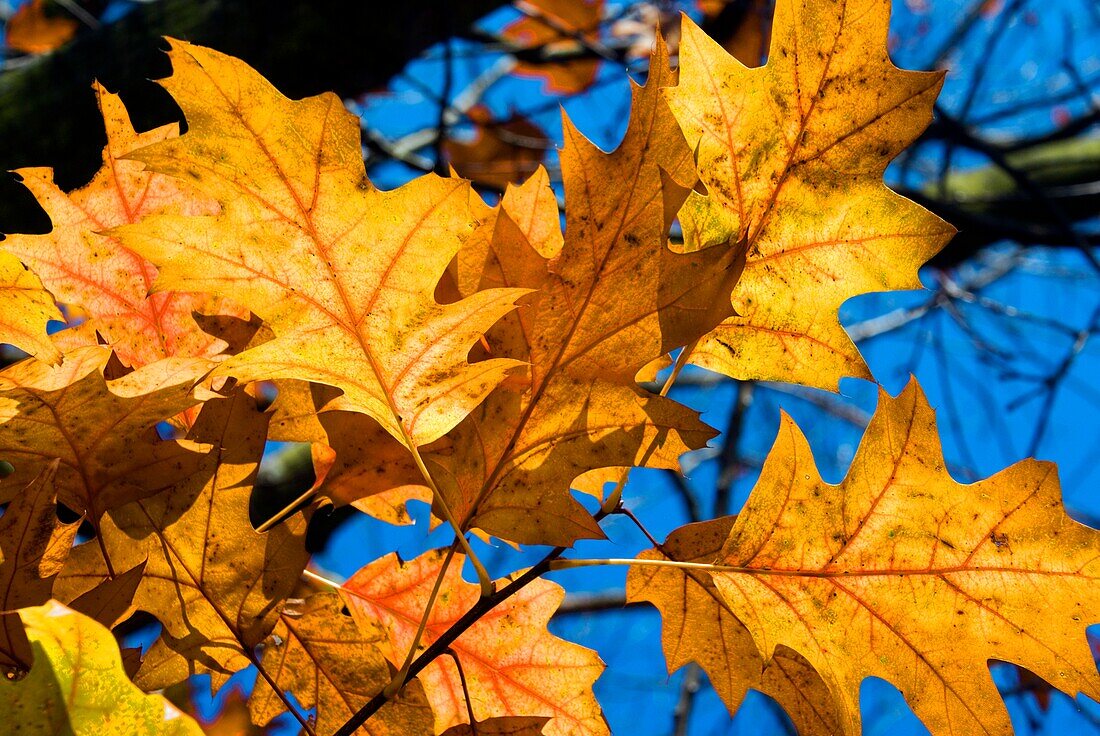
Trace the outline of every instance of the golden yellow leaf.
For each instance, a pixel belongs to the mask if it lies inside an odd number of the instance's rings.
[[[39,277],[25,268],[18,259],[9,254],[0,252],[0,342],[11,344],[47,362],[55,364],[60,360],[62,354],[47,335],[47,326],[50,320],[63,321],[64,317],[56,305],[53,297],[44,287]]]
[[[106,510],[174,486],[186,469],[196,467],[202,456],[194,448],[159,438],[154,425],[198,403],[193,389],[210,367],[208,360],[197,358],[168,358],[109,381],[103,374],[112,353],[104,347],[88,346],[68,353],[62,365],[55,368],[35,359],[21,361],[0,372],[0,458],[14,465],[14,473],[0,482],[0,499],[9,500],[55,458],[60,460],[55,483],[59,502],[85,515],[94,526]]]
[[[33,655],[21,620],[15,610],[29,606],[40,605],[51,599],[54,579],[64,563],[75,538],[79,523],[62,524],[57,517],[55,482],[57,467],[56,460],[14,498],[0,517],[0,629],[0,672],[9,679],[16,679],[30,669]]]
[[[103,580],[99,584],[80,594],[71,601],[65,601],[68,607],[95,620],[110,629],[133,613],[133,601],[138,587],[146,569],[146,560],[129,569]]]
[[[837,487],[820,480],[806,440],[786,416],[759,480],[722,550],[713,579],[730,609],[746,625],[766,659],[781,644],[803,655],[821,675],[840,710],[842,731],[854,735],[860,731],[859,690],[865,677],[878,676],[897,686],[923,723],[935,734],[1012,734],[1009,717],[988,670],[990,659],[1022,665],[1065,693],[1100,698],[1100,679],[1084,633],[1100,609],[1100,533],[1070,519],[1063,509],[1055,467],[1029,459],[971,486],[954,482],[944,465],[933,413],[914,380],[896,400],[884,393],[845,480]]]
[[[172,40],[173,75],[162,82],[186,114],[188,133],[130,154],[153,171],[185,179],[220,203],[221,213],[207,217],[155,216],[116,231],[122,242],[162,267],[156,288],[217,292],[251,309],[271,326],[276,338],[231,357],[217,372],[244,380],[291,378],[327,383],[342,389],[341,408],[366,413],[409,447],[426,444],[445,434],[519,364],[511,360],[465,361],[471,345],[503,315],[511,310],[522,289],[484,291],[444,307],[432,295],[444,270],[474,226],[479,200],[467,181],[424,176],[392,192],[378,191],[366,177],[360,149],[359,124],[333,93],[291,102],[243,62],[198,46]]]
[[[102,168],[86,186],[67,194],[54,184],[52,168],[26,168],[15,171],[52,219],[53,229],[45,235],[10,235],[0,246],[20,259],[40,276],[44,284],[61,303],[78,307],[88,318],[75,332],[64,332],[58,337],[70,344],[95,344],[97,331],[127,365],[141,366],[165,357],[214,356],[226,345],[201,330],[192,316],[193,310],[247,317],[247,311],[231,307],[224,300],[201,294],[166,292],[149,294],[158,272],[154,266],[102,232],[113,227],[137,222],[153,213],[188,215],[213,214],[219,209],[213,200],[174,178],[142,170],[142,164],[124,157],[139,148],[179,136],[176,124],[137,134],[120,99],[97,83],[92,86],[103,118],[107,137]]]
[[[578,539],[603,537],[598,525],[568,491],[575,478],[596,468],[638,466],[677,468],[680,454],[703,446],[714,434],[691,409],[642,389],[635,378],[649,363],[705,334],[731,312],[727,295],[742,268],[741,253],[723,248],[682,255],[668,248],[667,228],[695,176],[690,153],[658,91],[672,80],[666,49],[659,44],[646,88],[633,87],[633,113],[623,142],[613,153],[603,153],[565,120],[565,146],[561,156],[567,207],[564,241],[561,235],[557,203],[543,169],[521,187],[508,189],[489,229],[485,228],[460,252],[454,280],[460,293],[500,286],[538,289],[486,336],[491,355],[530,361],[526,381],[512,380],[500,387],[451,434],[453,447],[426,457],[433,476],[461,524],[514,542],[568,545]]]
[[[777,0],[767,65],[747,69],[685,17],[680,54],[680,84],[666,92],[669,104],[695,153],[707,196],[692,193],[681,214],[687,248],[726,242],[748,244],[746,268],[731,297],[736,313],[703,340],[693,353],[693,362],[735,378],[791,381],[835,391],[842,376],[871,377],[865,363],[838,320],[836,311],[846,299],[865,292],[921,288],[916,269],[947,243],[954,229],[919,206],[886,188],[881,179],[888,162],[927,127],[943,73],[899,71],[885,53],[890,0]]]
[[[698,663],[707,674],[714,689],[732,713],[739,707],[748,689],[753,688],[774,698],[790,716],[800,736],[829,735],[840,732],[840,719],[828,690],[817,673],[802,656],[783,646],[777,647],[771,660],[765,664],[749,632],[729,609],[706,571],[661,567],[634,566],[628,573],[626,593],[628,602],[648,601],[660,610],[662,618],[662,644],[670,673],[691,662]],[[710,563],[715,560],[729,535],[735,516],[716,519],[687,525],[674,531],[660,548],[641,553],[639,559]]]
[[[357,710],[390,683],[394,673],[377,646],[385,637],[378,627],[360,628],[343,609],[343,602],[337,593],[323,592],[284,608],[272,635],[264,645],[262,664],[279,688],[293,693],[304,708],[316,708],[315,730],[321,736],[331,734],[347,721]],[[419,682],[413,680],[366,723],[365,732],[373,736],[433,736],[433,714]],[[263,679],[259,679],[249,701],[250,712],[257,723],[266,724],[287,708]]]
[[[432,498],[431,491],[424,484],[424,478],[410,454],[371,417],[359,413],[325,409],[340,393],[325,385],[285,380],[278,382],[279,393],[272,407],[270,440],[310,443],[315,475],[314,492],[329,499],[338,506],[349,504],[374,517],[395,524],[412,523],[405,504],[415,499],[430,505]]]
[[[545,626],[565,595],[561,586],[538,578],[474,622],[451,646],[462,666],[474,716],[479,721],[510,715],[551,717],[544,730],[548,736],[608,734],[607,726],[591,688],[604,667],[596,653],[551,635]],[[354,618],[364,627],[379,625],[389,638],[381,646],[382,653],[397,667],[404,661],[447,553],[439,549],[403,563],[392,553],[362,568],[340,590]],[[418,676],[435,714],[436,733],[469,721],[462,685],[454,661],[446,655],[430,663]],[[461,574],[464,557],[457,553],[447,568],[438,599],[429,616],[422,645],[427,646],[478,602],[480,586],[463,581]]]
[[[266,534],[255,533],[249,520],[249,498],[266,438],[268,416],[256,410],[255,400],[241,389],[230,398],[207,400],[184,446],[212,447],[189,474],[178,473],[172,489],[110,511],[100,523],[99,538],[76,547],[56,584],[59,597],[74,598],[106,578],[112,570],[121,571],[147,560],[133,606],[152,614],[164,625],[160,651],[139,674],[139,684],[148,689],[167,686],[188,674],[210,672],[217,686],[231,673],[252,663],[252,649],[266,638],[277,621],[280,603],[292,594],[308,557],[304,545],[304,521],[299,513]],[[167,668],[162,676],[152,672],[154,664]]]

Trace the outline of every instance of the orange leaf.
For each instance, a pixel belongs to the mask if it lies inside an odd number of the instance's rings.
[[[46,466],[37,478],[11,501],[0,519],[0,634],[0,669],[9,680],[19,678],[29,670],[33,660],[33,653],[17,609],[44,604],[51,599],[54,579],[64,563],[75,537],[80,523],[62,524],[56,514],[56,498],[55,481],[58,466],[55,462]]]
[[[267,670],[278,687],[293,693],[304,708],[316,708],[315,732],[324,735],[331,734],[392,680],[391,669],[377,647],[386,636],[375,626],[361,628],[344,612],[341,597],[334,593],[317,593],[306,600],[284,608],[271,637],[264,645],[261,665]],[[412,680],[370,719],[367,729],[370,736],[433,736],[433,715],[419,682]],[[260,678],[249,700],[249,708],[255,722],[266,724],[287,708],[264,680]]]
[[[512,715],[551,717],[543,732],[549,736],[607,734],[607,727],[590,687],[604,668],[596,653],[550,635],[545,626],[563,599],[564,591],[556,584],[538,578],[480,618],[450,646],[462,665],[475,719],[479,720]],[[446,553],[437,549],[404,564],[393,553],[361,569],[340,588],[354,618],[362,627],[379,625],[389,638],[381,646],[384,656],[399,667],[411,645],[432,587],[443,566]],[[435,714],[436,733],[469,721],[461,681],[453,661],[444,655],[430,664],[418,674]],[[445,571],[440,594],[428,620],[423,645],[427,646],[478,602],[480,587],[462,580],[461,572],[464,557],[457,553]]]
[[[601,152],[565,120],[565,147],[561,155],[567,208],[564,240],[560,228],[557,202],[543,169],[521,187],[508,189],[495,216],[460,253],[455,278],[461,293],[501,286],[538,289],[522,301],[520,309],[486,334],[493,355],[530,361],[527,381],[506,383],[451,434],[453,449],[433,453],[426,459],[438,486],[462,524],[514,542],[569,545],[579,538],[601,538],[601,528],[568,491],[575,478],[597,468],[633,466],[676,468],[680,454],[703,446],[714,434],[691,409],[639,388],[635,377],[651,362],[705,334],[729,314],[728,293],[741,270],[740,254],[731,249],[710,249],[691,254],[674,253],[667,244],[668,223],[688,190],[676,183],[695,181],[691,155],[657,90],[672,79],[663,45],[659,45],[646,88],[634,88],[633,112],[624,141],[612,154]]]
[[[104,580],[94,587],[79,595],[66,605],[70,608],[93,619],[107,628],[112,628],[133,613],[133,600],[146,568],[146,562],[143,561],[126,571]]]
[[[694,152],[707,197],[693,192],[680,215],[688,248],[729,242],[748,244],[745,273],[731,294],[736,313],[701,342],[692,362],[736,378],[792,381],[834,391],[843,376],[871,378],[865,363],[838,321],[836,310],[850,297],[867,292],[920,288],[916,270],[951,238],[954,229],[919,206],[888,189],[881,180],[887,163],[926,128],[944,74],[898,70],[885,53],[890,0],[777,0],[768,65],[747,69],[685,17],[680,53],[680,85],[666,91],[669,103]]]
[[[164,626],[159,648],[138,673],[139,684],[148,689],[162,688],[192,674],[210,672],[217,687],[233,672],[252,663],[253,649],[268,636],[278,619],[280,605],[294,590],[308,556],[304,547],[304,521],[299,513],[266,534],[256,533],[249,520],[249,499],[265,443],[268,416],[258,412],[253,398],[241,389],[231,397],[206,401],[189,436],[179,444],[208,449],[194,469],[173,471],[173,488],[112,510],[101,522],[98,539],[75,547],[57,585],[63,596],[74,598],[117,571],[148,561],[134,599],[135,607],[153,614]]]
[[[56,368],[31,358],[0,371],[0,458],[11,463],[16,470],[0,484],[0,499],[9,500],[55,458],[60,460],[55,483],[59,502],[80,513],[84,513],[95,526],[105,511],[136,499],[150,496],[177,483],[178,475],[197,465],[201,454],[179,442],[160,440],[154,425],[198,403],[192,389],[210,368],[209,361],[195,358],[169,358],[117,378],[107,379],[104,374],[111,352],[103,347],[89,346],[67,354],[63,364]]]
[[[40,276],[44,284],[60,302],[78,307],[89,318],[75,332],[65,332],[57,337],[70,346],[95,343],[98,331],[127,365],[142,366],[164,357],[215,356],[226,344],[201,331],[191,312],[222,313],[247,318],[247,310],[231,307],[224,300],[200,294],[165,292],[150,294],[158,269],[102,231],[121,225],[135,223],[152,214],[199,215],[217,212],[217,203],[192,188],[166,176],[144,171],[141,164],[124,158],[139,148],[179,136],[175,123],[141,134],[135,132],[120,99],[97,83],[93,87],[104,121],[108,143],[103,152],[103,166],[88,185],[67,194],[54,185],[52,168],[24,168],[16,171],[53,221],[53,229],[46,235],[10,235],[0,247],[19,258]]]
[[[920,719],[934,734],[1012,733],[1009,717],[988,668],[991,659],[1020,664],[1071,697],[1079,693],[1100,698],[1100,679],[1084,634],[1100,608],[1100,533],[1068,518],[1063,507],[1054,466],[1028,459],[976,484],[960,485],[951,478],[944,465],[933,413],[914,379],[896,400],[880,391],[880,403],[844,481],[836,487],[820,480],[806,439],[786,416],[757,483],[718,558],[712,579],[732,612],[745,624],[765,659],[781,644],[803,655],[821,675],[840,711],[843,733],[860,732],[859,691],[865,677],[880,677],[897,686]]]
[[[75,35],[79,25],[78,20],[59,10],[47,11],[45,0],[33,0],[22,5],[8,21],[5,29],[6,43],[9,48],[29,54],[40,54],[54,50],[68,41]]]
[[[660,610],[662,618],[662,644],[670,673],[691,662],[699,664],[707,674],[713,687],[732,714],[738,709],[749,687],[773,697],[787,712],[801,736],[836,734],[840,732],[840,717],[830,702],[831,696],[818,674],[802,656],[785,647],[779,647],[767,663],[762,659],[750,634],[725,603],[707,572],[666,567],[635,566],[630,569],[627,580],[627,601],[648,601]],[[643,552],[639,559],[710,563],[718,556],[736,517],[721,518],[687,525],[674,531],[660,548]]]
[[[594,83],[600,59],[588,56],[582,39],[589,43],[599,42],[599,27],[603,12],[603,0],[518,0],[517,7],[525,16],[501,30],[501,37],[523,50],[539,52],[546,60],[518,62],[514,70],[515,74],[544,79],[544,92],[555,95],[578,94]],[[574,55],[580,57],[553,62],[554,55]]]
[[[326,383],[342,389],[341,408],[368,414],[410,449],[440,438],[519,365],[511,360],[465,361],[471,345],[525,293],[515,289],[485,291],[446,307],[433,300],[435,285],[473,226],[480,200],[466,181],[425,176],[389,193],[376,190],[365,176],[358,123],[333,93],[291,102],[243,62],[198,46],[172,40],[173,75],[162,82],[185,112],[188,133],[130,154],[156,172],[184,178],[218,201],[223,211],[210,217],[159,215],[115,231],[125,244],[162,267],[156,288],[212,290],[250,308],[269,324],[276,337],[230,358],[216,372],[243,380],[294,378]]]
[[[27,269],[12,255],[0,251],[0,342],[11,344],[47,362],[55,364],[60,361],[61,353],[47,334],[47,326],[50,320],[63,321],[64,317],[55,304],[53,296],[45,289],[39,277]]]

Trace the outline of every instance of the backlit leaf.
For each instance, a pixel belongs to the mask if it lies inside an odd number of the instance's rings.
[[[215,201],[171,177],[144,171],[141,164],[124,157],[142,147],[177,137],[179,127],[173,124],[140,134],[135,132],[121,100],[98,84],[92,86],[104,120],[107,138],[102,167],[89,184],[68,194],[57,188],[50,168],[25,168],[16,171],[53,221],[52,231],[43,235],[10,235],[0,245],[34,270],[59,302],[78,307],[88,318],[75,332],[66,332],[58,337],[75,343],[95,344],[97,331],[113,348],[123,362],[137,367],[165,357],[214,356],[226,345],[202,331],[191,315],[194,310],[247,317],[247,311],[231,308],[224,300],[204,295],[170,292],[150,294],[158,269],[102,232],[117,226],[138,222],[153,213],[185,215],[212,214],[218,210]]]
[[[217,686],[231,673],[250,664],[252,649],[266,638],[277,621],[280,603],[292,594],[307,558],[304,546],[304,523],[299,513],[265,535],[254,531],[248,517],[249,498],[265,442],[268,417],[257,411],[253,397],[240,390],[233,397],[206,402],[185,444],[211,448],[191,474],[177,479],[173,489],[112,510],[102,521],[99,539],[77,546],[56,586],[63,596],[74,597],[102,581],[110,573],[147,561],[133,606],[154,615],[164,626],[161,651],[139,675],[139,682],[146,688],[163,687],[177,680],[160,681],[152,670],[154,663],[164,667],[171,652],[182,659],[171,672],[211,672]]]
[[[25,360],[0,371],[0,458],[14,465],[14,473],[0,481],[0,498],[8,500],[55,459],[60,460],[55,481],[58,501],[97,524],[104,511],[174,486],[183,474],[196,467],[202,455],[195,448],[159,438],[154,425],[200,402],[192,389],[210,368],[208,360],[193,358],[169,358],[141,368],[119,378],[107,379],[104,374],[111,353],[103,347],[89,346],[68,353],[63,364],[55,368],[35,359]]]
[[[343,611],[344,605],[338,593],[316,593],[308,599],[284,608],[275,629],[263,648],[263,665],[280,688],[292,692],[304,708],[317,708],[316,731],[322,735],[331,734],[392,680],[394,672],[379,650],[379,643],[386,637],[377,626],[361,628]],[[414,679],[404,687],[403,692],[371,718],[365,729],[372,736],[433,736],[432,711],[418,682]],[[285,710],[285,705],[261,678],[249,701],[250,712],[258,723],[265,724]]]
[[[18,734],[30,736],[129,734],[136,736],[203,736],[200,726],[160,696],[145,694],[131,682],[124,672],[118,647],[110,631],[94,621],[51,600],[46,605],[21,609],[19,613],[35,652],[35,664],[26,678],[13,682],[0,678],[0,708],[8,725],[15,726]]]
[[[39,277],[26,269],[18,259],[9,254],[0,252],[0,342],[11,344],[47,362],[57,364],[62,354],[47,335],[47,323],[52,320],[63,321],[63,316],[55,304],[53,296],[45,289]]]
[[[680,454],[703,446],[714,433],[688,408],[642,389],[635,378],[648,364],[709,331],[729,314],[728,292],[741,270],[740,253],[730,249],[710,249],[690,254],[675,253],[667,246],[668,225],[687,190],[676,183],[695,179],[689,152],[658,92],[672,78],[663,44],[653,58],[647,87],[634,87],[633,112],[624,140],[613,153],[604,153],[583,137],[566,119],[562,162],[567,208],[564,240],[560,231],[557,203],[543,170],[521,187],[508,189],[489,229],[484,227],[459,255],[456,279],[460,292],[502,286],[538,289],[486,336],[490,353],[531,362],[526,381],[507,381],[450,435],[454,447],[428,456],[433,476],[461,523],[514,542],[562,545],[603,535],[593,518],[568,492],[573,479],[596,468],[635,466],[677,468]]]
[[[866,292],[921,288],[916,269],[947,243],[954,229],[919,206],[886,188],[881,179],[888,162],[927,127],[943,73],[899,71],[885,53],[890,0],[777,0],[767,65],[747,69],[685,17],[680,52],[680,85],[667,91],[668,102],[695,153],[707,196],[692,194],[681,215],[688,247],[722,243],[748,243],[747,263],[731,298],[737,314],[713,332],[693,351],[693,362],[736,378],[791,381],[835,391],[842,376],[870,377],[867,366],[838,321],[836,310],[850,297]]]
[[[843,732],[857,734],[860,728],[859,696],[861,681],[874,675],[895,684],[927,727],[935,734],[1012,733],[1008,715],[987,666],[991,659],[1020,664],[1068,695],[1100,696],[1100,679],[1084,634],[1100,606],[1100,533],[1071,520],[1063,509],[1055,467],[1035,460],[1024,461],[972,486],[957,484],[945,469],[933,413],[914,380],[897,399],[880,392],[880,402],[845,480],[836,487],[820,480],[806,440],[786,416],[759,480],[717,560],[723,567],[712,578],[732,612],[746,625],[765,658],[782,644],[804,656],[821,675],[840,710]]]
[[[608,734],[607,727],[590,687],[604,668],[596,653],[551,635],[545,627],[565,594],[559,585],[539,578],[483,616],[451,645],[463,668],[474,717],[479,720],[511,715],[551,717],[543,732],[550,736]],[[354,618],[364,626],[380,626],[389,639],[381,645],[383,654],[397,667],[403,662],[447,553],[438,549],[403,564],[392,553],[363,568],[345,583],[341,591]],[[431,663],[418,676],[433,707],[436,733],[469,721],[461,681],[453,661],[445,655]],[[439,598],[428,620],[423,645],[428,645],[479,601],[479,587],[461,579],[463,556],[457,553],[446,570]]]
[[[217,372],[243,380],[294,378],[327,383],[343,390],[342,408],[368,414],[409,447],[431,443],[454,426],[518,364],[511,360],[465,361],[471,345],[525,293],[519,289],[484,291],[446,307],[433,300],[435,286],[447,265],[474,227],[477,196],[466,181],[425,176],[389,193],[376,190],[365,176],[357,122],[333,93],[291,102],[242,61],[185,42],[172,41],[173,74],[162,83],[185,112],[188,133],[131,154],[154,171],[183,178],[218,201],[221,213],[205,217],[162,215],[116,231],[123,243],[162,267],[156,288],[217,292],[249,308],[269,324],[276,338],[231,357]]]
[[[22,622],[15,610],[29,606],[40,605],[51,599],[54,579],[64,563],[77,532],[79,523],[62,524],[57,517],[55,482],[57,468],[55,463],[45,467],[40,475],[15,497],[0,517],[0,630],[0,671],[9,679],[21,676],[30,668],[33,656]]]
[[[670,673],[691,662],[699,664],[707,674],[714,689],[732,713],[736,711],[750,687],[772,697],[784,707],[801,736],[836,734],[839,730],[840,718],[830,701],[830,694],[819,676],[802,656],[785,647],[778,647],[771,660],[765,664],[749,632],[730,610],[705,570],[637,566],[630,569],[627,580],[627,600],[632,601],[649,601],[662,612],[662,643]],[[717,559],[736,517],[722,518],[687,525],[674,531],[660,548],[644,552],[638,557],[647,559],[710,563]]]

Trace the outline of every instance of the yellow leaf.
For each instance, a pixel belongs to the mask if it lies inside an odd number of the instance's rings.
[[[714,689],[733,714],[739,707],[748,689],[753,688],[774,698],[788,712],[800,736],[829,735],[839,732],[841,719],[830,701],[831,696],[818,674],[801,655],[785,647],[778,647],[770,661],[765,664],[749,632],[730,610],[705,570],[688,570],[669,567],[634,566],[627,575],[627,601],[648,601],[660,610],[662,618],[662,644],[670,673],[691,662],[698,663],[707,674]],[[687,525],[674,531],[661,547],[641,554],[639,559],[709,563],[715,560],[727,538],[736,517],[721,518]]]
[[[56,306],[53,296],[45,289],[39,277],[25,268],[19,260],[9,254],[0,252],[0,342],[11,344],[47,362],[57,364],[62,354],[47,335],[47,326],[50,320],[63,321],[64,317]]]
[[[578,539],[603,537],[597,522],[568,492],[576,477],[598,468],[632,466],[676,468],[680,454],[703,446],[714,434],[691,409],[640,388],[635,378],[649,363],[703,335],[731,312],[727,296],[741,270],[741,253],[717,248],[690,254],[675,253],[667,246],[668,225],[695,175],[689,152],[658,91],[673,79],[662,44],[653,58],[647,87],[634,87],[632,116],[623,143],[611,154],[597,149],[566,120],[562,168],[567,205],[564,241],[561,235],[557,203],[543,169],[521,187],[508,189],[492,223],[460,252],[454,279],[460,292],[500,286],[537,289],[486,335],[491,354],[531,362],[526,381],[513,380],[500,387],[451,434],[453,447],[425,458],[437,483],[460,523],[518,543],[569,545]]]
[[[304,708],[316,708],[315,731],[323,736],[335,732],[364,704],[381,691],[392,680],[393,672],[377,646],[386,636],[375,626],[360,628],[343,610],[343,602],[337,593],[318,593],[295,605],[285,607],[271,637],[264,645],[262,664],[279,688],[293,693]],[[403,688],[402,692],[373,715],[366,727],[370,736],[430,736],[434,733],[432,712],[418,681],[412,680]],[[259,679],[248,704],[256,723],[266,724],[287,708],[263,679]]]
[[[154,425],[200,402],[192,390],[211,365],[201,358],[169,358],[141,368],[122,377],[107,379],[104,374],[111,352],[103,347],[89,346],[68,353],[63,364],[56,368],[34,359],[22,361],[0,372],[0,458],[14,465],[14,473],[0,482],[0,498],[7,501],[54,459],[61,460],[55,480],[59,502],[86,516],[94,526],[105,511],[138,498],[150,496],[177,483],[177,474],[195,466],[202,456],[192,447],[159,439]]]
[[[10,679],[19,677],[29,669],[32,661],[31,647],[15,609],[42,604],[52,598],[53,581],[63,565],[75,538],[80,523],[62,524],[57,517],[55,482],[56,462],[45,467],[40,475],[9,504],[0,518],[0,612],[0,670]]]
[[[265,442],[268,417],[257,410],[254,399],[242,390],[232,397],[207,401],[184,445],[203,447],[199,442],[214,444],[194,470],[174,472],[171,489],[110,511],[100,523],[99,538],[76,547],[56,584],[59,597],[73,598],[98,584],[112,572],[124,570],[148,560],[133,605],[154,615],[165,626],[158,655],[139,671],[138,682],[148,689],[164,687],[189,674],[210,672],[217,686],[231,673],[252,663],[252,649],[265,639],[277,621],[280,605],[293,592],[308,557],[304,545],[304,521],[299,513],[266,534],[255,533],[249,520],[249,500]],[[162,674],[153,666],[166,667]]]
[[[152,264],[120,245],[116,239],[100,233],[113,227],[137,222],[153,213],[186,215],[213,214],[219,209],[213,200],[174,178],[145,171],[140,163],[124,158],[139,148],[179,136],[176,124],[137,134],[120,99],[96,83],[93,88],[103,118],[107,138],[102,167],[89,184],[66,195],[53,181],[53,171],[48,168],[26,168],[15,171],[53,221],[53,229],[45,235],[10,235],[0,244],[0,248],[18,257],[41,277],[44,284],[61,303],[78,307],[89,318],[75,331],[66,331],[57,337],[70,345],[95,344],[97,331],[127,365],[141,366],[165,357],[215,356],[226,344],[201,331],[191,312],[226,313],[247,319],[247,311],[231,307],[224,300],[201,294],[166,292],[149,294],[158,272]]]
[[[500,716],[549,716],[544,733],[550,736],[608,734],[607,726],[590,687],[604,668],[596,653],[551,635],[545,626],[565,595],[561,586],[538,578],[474,622],[451,646],[461,663],[475,718],[481,721]],[[380,626],[389,639],[381,645],[383,654],[397,667],[404,661],[446,554],[438,549],[403,563],[392,553],[362,568],[340,590],[354,618],[363,627]],[[418,676],[434,710],[436,733],[469,721],[462,683],[453,660],[444,655],[427,666]],[[426,647],[478,602],[480,587],[462,580],[463,555],[457,553],[445,572],[439,598],[429,617],[423,643]]]
[[[325,409],[339,395],[338,391],[328,386],[285,380],[278,382],[279,393],[272,407],[270,440],[310,443],[315,476],[314,491],[339,506],[350,504],[367,514],[393,524],[410,524],[412,520],[406,509],[407,502],[415,500],[430,504],[433,497],[411,455],[372,418],[359,413]]]
[[[128,734],[135,736],[203,736],[199,725],[159,695],[146,695],[129,680],[124,672],[118,646],[110,631],[94,621],[54,601],[41,606],[21,609],[19,613],[35,651],[35,664],[26,678],[16,682],[0,679],[0,708],[8,725],[15,727],[17,733],[29,736]]]
[[[231,357],[217,372],[245,381],[296,377],[342,388],[341,408],[367,413],[410,448],[429,443],[446,433],[519,364],[512,360],[465,361],[471,345],[525,293],[515,289],[483,291],[455,304],[439,305],[432,294],[447,265],[472,230],[480,201],[467,182],[427,175],[389,193],[376,190],[365,176],[357,122],[333,93],[291,102],[240,60],[180,41],[172,41],[173,75],[162,82],[186,114],[188,133],[130,154],[154,171],[186,179],[219,202],[222,212],[208,217],[156,216],[116,231],[122,242],[162,267],[156,288],[217,292],[249,308],[269,324],[276,338]]]
[[[865,677],[880,677],[897,686],[920,719],[935,734],[1012,733],[1008,715],[987,667],[990,659],[1020,664],[1070,696],[1080,693],[1100,698],[1100,681],[1084,632],[1100,611],[1100,533],[1074,521],[1063,510],[1055,467],[1028,459],[972,486],[955,483],[944,466],[933,413],[914,380],[897,399],[880,392],[880,402],[845,480],[837,487],[820,480],[807,441],[786,416],[761,476],[720,555],[713,579],[730,609],[746,625],[766,659],[779,645],[795,650],[812,664],[833,694],[845,733],[860,733],[859,690]]]
[[[836,310],[850,297],[867,292],[921,288],[916,269],[948,242],[955,230],[919,206],[886,188],[881,179],[888,162],[927,127],[943,73],[902,71],[893,66],[885,52],[890,0],[777,0],[768,64],[747,69],[685,17],[680,53],[680,84],[666,92],[669,104],[694,152],[707,197],[693,193],[681,215],[687,248],[716,243],[748,243],[746,271],[731,295],[736,313],[704,339],[693,353],[693,362],[735,378],[791,381],[835,391],[842,376],[871,377],[865,363],[838,321]]]

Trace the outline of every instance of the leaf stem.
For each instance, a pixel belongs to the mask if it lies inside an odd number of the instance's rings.
[[[409,676],[410,667],[415,657],[440,590],[448,568],[454,556],[456,545],[452,545],[444,559],[431,591],[424,611],[406,657],[399,671],[382,692],[387,698],[391,698],[402,689]]]
[[[299,505],[303,503],[316,493],[318,486],[315,484],[305,491],[275,514],[260,524],[256,529],[256,533],[265,533],[288,517]]]
[[[472,548],[463,530],[456,520],[445,498],[436,485],[419,452],[418,448],[410,444],[411,451],[418,468],[427,482],[433,494],[433,499],[437,500],[445,519],[452,527],[456,535],[456,542],[460,545],[470,561],[477,575],[482,599],[491,596],[495,589],[493,582],[486,569]]]
[[[462,689],[472,736],[478,736],[476,721],[472,706],[472,702],[469,691],[465,674],[457,653],[449,646],[445,653],[450,656],[453,660],[458,673],[460,682]]]

